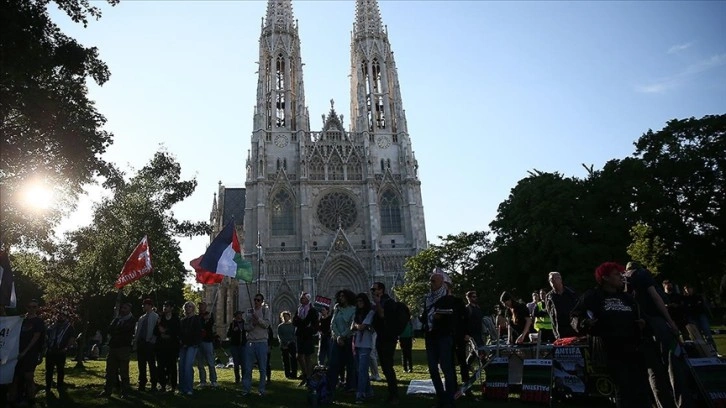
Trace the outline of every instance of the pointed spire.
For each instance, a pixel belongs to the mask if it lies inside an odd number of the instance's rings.
[[[294,20],[291,0],[268,0],[267,12],[266,17],[265,26],[269,26],[273,25],[276,27],[292,27],[294,24]]]
[[[369,35],[383,34],[384,32],[380,11],[377,0],[356,0],[356,14],[354,28],[354,37],[361,37]]]

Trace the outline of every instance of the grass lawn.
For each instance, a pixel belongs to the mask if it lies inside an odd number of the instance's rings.
[[[175,395],[132,391],[128,399],[121,400],[115,395],[110,399],[96,397],[103,389],[105,366],[105,361],[87,361],[84,369],[66,368],[66,382],[70,384],[67,394],[60,397],[54,388],[51,396],[47,397],[42,389],[44,384],[44,364],[40,365],[36,371],[36,381],[39,385],[39,391],[37,395],[37,406],[46,407],[101,407],[192,407],[196,408],[217,406],[232,407],[257,407],[261,408],[292,407],[300,408],[307,406],[307,389],[297,387],[298,381],[285,379],[278,349],[272,351],[272,382],[267,388],[267,394],[263,397],[256,396],[242,397],[240,388],[234,384],[234,375],[231,369],[217,369],[220,388],[195,390],[195,396],[185,397]],[[401,397],[399,407],[410,408],[426,408],[436,405],[433,396],[417,396],[405,395],[406,388],[412,379],[429,379],[423,347],[423,340],[418,339],[414,344],[414,373],[404,373],[400,368],[400,352],[396,352],[396,360],[399,364],[396,371],[399,380]],[[457,407],[479,407],[483,404],[492,407],[520,408],[534,406],[513,400],[506,402],[483,402],[464,398],[457,401]],[[376,398],[369,401],[364,405],[371,406],[383,405],[386,394],[385,382],[373,382]],[[339,394],[334,406],[354,407],[354,394]],[[132,388],[136,384],[137,376],[136,362],[132,361],[130,365]],[[592,399],[579,406],[608,406],[604,401]],[[717,335],[719,350],[726,351],[726,335]],[[253,372],[253,390],[255,390],[259,373]],[[66,367],[72,367],[76,363],[69,361]],[[475,388],[475,396],[479,396],[479,389]]]

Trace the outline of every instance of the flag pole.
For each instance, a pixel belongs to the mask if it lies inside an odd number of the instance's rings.
[[[258,255],[258,263],[257,280],[256,284],[257,292],[258,294],[260,291],[260,282],[261,268],[262,260],[261,255],[262,247],[260,237],[260,233],[258,229],[257,233],[258,239],[257,245]]]

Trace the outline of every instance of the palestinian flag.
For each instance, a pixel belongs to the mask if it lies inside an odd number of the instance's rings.
[[[252,282],[252,272],[251,263],[242,258],[241,250],[234,222],[229,222],[214,239],[203,256],[200,265],[203,270],[238,279],[248,282]]]
[[[196,275],[196,281],[201,284],[216,284],[221,283],[224,277],[223,275],[219,275],[215,273],[204,270],[200,265],[202,259],[202,255],[189,262],[195,271]]]

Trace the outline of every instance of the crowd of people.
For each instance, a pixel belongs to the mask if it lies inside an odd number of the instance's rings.
[[[425,343],[426,361],[440,407],[453,407],[459,385],[469,382],[472,364],[486,344],[503,340],[510,344],[551,343],[592,334],[601,341],[610,376],[617,388],[618,407],[650,407],[652,401],[663,407],[690,407],[681,342],[695,331],[686,327],[691,323],[716,350],[708,323],[708,305],[690,284],[683,285],[682,292],[669,280],[658,286],[650,272],[632,262],[625,268],[615,263],[604,263],[595,270],[596,287],[580,295],[564,284],[562,274],[551,271],[547,277],[551,288],[532,291],[532,301],[527,304],[505,291],[493,316],[480,307],[476,290],[467,291],[463,298],[453,294],[450,276],[438,267],[429,276],[429,291],[416,309],[422,312],[408,321],[403,330],[394,325],[399,309],[382,282],[373,282],[369,293],[355,293],[347,289],[338,290],[331,306],[313,306],[310,293],[300,293],[298,309],[281,311],[276,332],[285,378],[300,380],[299,387],[320,385],[321,371],[326,395],[331,399],[350,393],[360,405],[373,397],[372,380],[382,380],[378,373],[379,365],[386,382],[386,403],[395,405],[400,400],[393,353],[400,346],[403,372],[413,372],[412,353],[414,321],[420,329]],[[115,391],[124,399],[131,390],[129,367],[134,350],[138,367],[137,387],[140,392],[169,392],[189,396],[202,387],[218,387],[214,317],[205,303],[184,302],[179,316],[173,303],[166,301],[158,314],[152,299],[142,301],[144,313],[136,319],[130,303],[122,303],[108,328],[105,384],[101,396],[108,397]],[[64,371],[68,349],[74,345],[75,333],[66,313],[60,312],[48,328],[37,314],[38,301],[30,301],[22,327],[15,379],[10,390],[10,401],[31,401],[35,393],[34,371],[42,356],[46,359],[45,393],[50,396],[54,384],[60,393],[65,388]],[[234,376],[243,396],[251,395],[254,368],[260,373],[255,394],[264,397],[271,373],[270,359],[274,320],[262,294],[255,294],[253,307],[236,313],[226,332]],[[93,338],[97,349],[101,340],[99,331]],[[652,395],[641,392],[649,385]],[[195,387],[195,365],[198,381]]]

